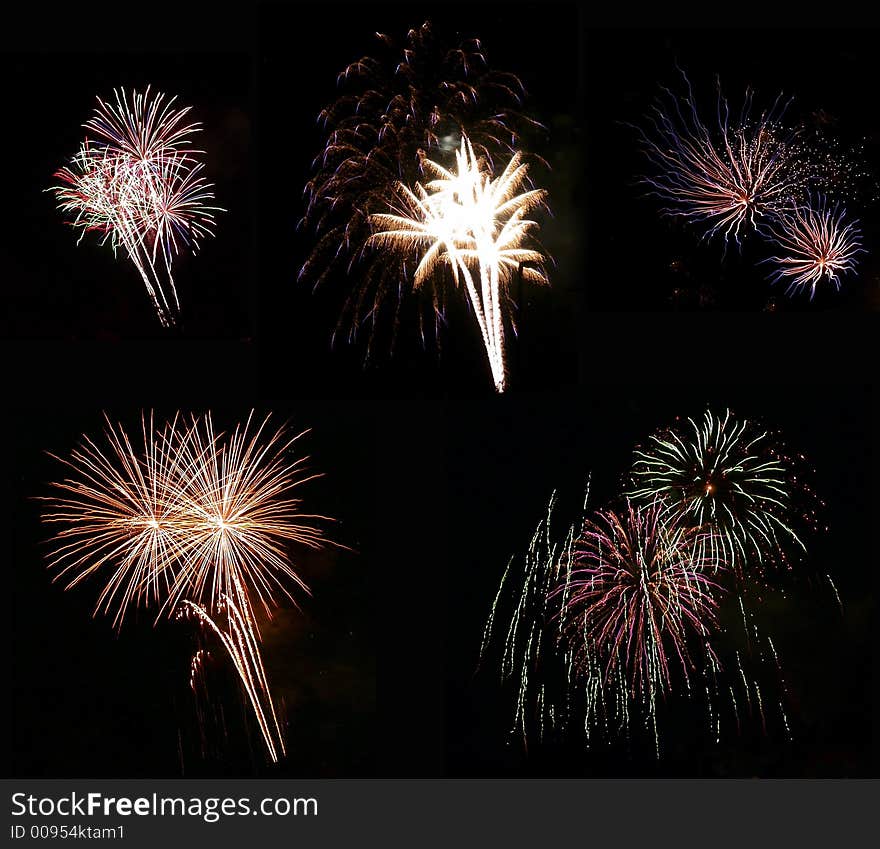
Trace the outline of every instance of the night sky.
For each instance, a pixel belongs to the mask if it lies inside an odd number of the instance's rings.
[[[593,27],[584,12],[566,4],[531,3],[520,6],[459,4],[344,6],[315,3],[304,26],[293,4],[261,4],[258,12],[230,16],[178,9],[173,29],[152,15],[126,30],[124,15],[32,21],[28,33],[0,55],[0,74],[15,127],[0,140],[8,164],[0,255],[6,304],[0,314],[0,350],[5,364],[6,509],[2,511],[8,570],[12,775],[23,777],[437,777],[565,776],[862,777],[878,774],[875,631],[876,327],[880,207],[859,206],[868,253],[839,295],[789,301],[756,270],[754,248],[727,252],[663,217],[635,183],[644,166],[626,122],[638,123],[663,85],[676,83],[676,62],[687,71],[701,102],[712,106],[715,73],[734,103],[748,84],[760,98],[793,93],[797,115],[824,110],[847,140],[867,139],[866,158],[876,168],[880,138],[873,101],[874,39],[867,31],[825,31],[821,48],[803,46],[816,30]],[[554,489],[560,494],[560,525],[576,513],[589,474],[595,507],[614,500],[636,444],[679,416],[700,416],[708,405],[762,421],[813,465],[829,531],[811,540],[804,575],[832,574],[843,601],[842,614],[824,584],[804,577],[786,585],[786,598],[760,613],[783,655],[794,743],[751,727],[717,747],[696,730],[688,708],[666,714],[661,762],[642,740],[584,751],[578,737],[522,748],[508,737],[514,701],[489,660],[477,670],[482,629],[505,564],[524,551]],[[393,359],[381,348],[365,368],[365,340],[329,347],[346,279],[331,279],[318,295],[295,279],[314,237],[296,228],[304,210],[302,189],[321,143],[316,116],[336,96],[336,73],[373,48],[375,30],[400,37],[427,18],[440,33],[480,36],[492,66],[520,75],[529,93],[526,110],[550,130],[539,146],[553,215],[542,219],[541,240],[552,257],[551,288],[526,292],[519,309],[520,336],[510,347],[511,393],[495,398],[474,318],[455,298],[438,350],[424,350],[411,324],[402,327]],[[196,641],[189,626],[139,616],[116,634],[108,617],[91,618],[98,581],[65,593],[47,574],[39,501],[60,468],[45,452],[69,453],[82,433],[98,434],[104,410],[137,432],[140,410],[213,412],[228,427],[253,408],[312,432],[304,445],[323,478],[308,486],[307,505],[339,518],[335,539],[352,550],[290,551],[314,593],[264,623],[263,655],[274,693],[284,701],[291,758],[270,769],[236,682],[220,661],[208,669],[213,702],[204,757],[187,677]],[[52,173],[75,153],[96,95],[149,82],[191,106],[222,214],[199,256],[180,255],[174,270],[184,311],[179,329],[163,332],[133,264],[64,225],[51,194]]]

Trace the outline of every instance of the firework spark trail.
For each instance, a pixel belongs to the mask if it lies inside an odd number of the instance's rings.
[[[512,156],[526,131],[546,129],[520,111],[526,93],[519,78],[490,68],[483,45],[476,39],[460,39],[448,44],[428,22],[409,31],[403,44],[379,32],[380,52],[375,56],[363,56],[338,75],[339,97],[322,111],[318,119],[325,136],[323,149],[313,162],[313,174],[305,188],[307,208],[301,225],[314,231],[318,239],[298,278],[319,287],[330,274],[340,273],[347,281],[358,280],[346,296],[334,337],[347,328],[350,342],[364,324],[370,328],[366,359],[370,359],[381,317],[389,304],[393,317],[390,348],[394,348],[404,296],[409,290],[400,283],[410,275],[410,262],[404,255],[380,253],[367,249],[371,215],[385,213],[399,183],[412,187],[424,180],[424,162],[455,150],[466,131],[478,154],[492,164],[495,157]],[[421,289],[431,307],[429,320],[420,309],[418,317],[423,344],[431,332],[436,339],[445,320],[446,293],[439,279]]]
[[[531,712],[535,712],[540,738],[543,734],[545,717],[552,727],[564,726],[569,713],[568,694],[548,693],[540,685],[540,669],[551,662],[558,626],[550,620],[549,589],[556,584],[560,573],[560,544],[553,539],[551,524],[556,502],[555,492],[548,506],[546,515],[536,528],[522,566],[520,581],[516,582],[513,569],[516,558],[511,558],[492,606],[484,631],[480,655],[481,660],[487,656],[492,642],[495,623],[504,600],[502,596],[505,585],[510,585],[513,593],[519,592],[508,625],[504,631],[500,679],[515,681],[516,694],[513,727],[527,747]],[[561,548],[572,545],[575,531],[573,526]]]
[[[238,579],[234,578],[232,582],[236,600],[222,592],[216,607],[217,617],[213,619],[204,606],[185,599],[182,604],[219,638],[234,666],[251,704],[271,760],[276,763],[286,753],[283,736],[266,676],[256,636],[257,630],[253,621],[248,597]],[[225,616],[226,623],[225,627],[218,623],[217,618]]]
[[[172,261],[184,246],[197,253],[200,239],[213,235],[214,213],[223,210],[208,203],[214,198],[212,187],[201,175],[204,166],[198,159],[203,152],[189,146],[189,137],[200,130],[200,123],[183,123],[191,108],[174,109],[175,97],[166,102],[164,94],[151,95],[149,86],[143,93],[133,92],[130,99],[123,89],[115,91],[115,104],[99,99],[94,116],[83,126],[100,140],[86,139],[70,163],[54,174],[61,183],[53,187],[60,209],[81,232],[80,242],[87,231],[102,234],[101,244],[109,242],[114,251],[121,245],[140,274],[163,326],[174,325],[180,306],[172,274]]]
[[[791,567],[791,548],[797,555],[807,552],[801,535],[817,527],[816,507],[821,504],[806,480],[804,458],[789,457],[777,437],[747,420],[734,417],[729,410],[720,418],[707,409],[701,422],[688,419],[651,437],[648,447],[637,449],[629,480],[629,494],[634,500],[662,502],[668,516],[683,522],[711,528],[717,541],[710,546],[711,555],[719,555],[730,565],[735,598],[745,640],[743,657],[736,651],[736,660],[749,713],[756,707],[765,730],[768,722],[757,677],[758,669],[770,668],[783,698],[787,688],[774,642],[759,631],[755,611],[772,587],[770,568]],[[781,716],[789,740],[792,734],[782,699],[778,700]],[[744,671],[744,658],[755,666],[751,681]],[[769,648],[774,663],[768,667],[765,646]],[[739,727],[739,708],[734,709]],[[736,705],[736,698],[731,688],[731,698]]]
[[[576,541],[584,524],[590,489],[588,482],[579,520],[575,520],[560,537],[553,532],[553,519],[557,504],[556,493],[552,496],[544,518],[536,528],[517,579],[511,559],[493,603],[483,636],[481,660],[487,658],[505,599],[503,592],[513,601],[513,609],[502,640],[501,681],[512,681],[516,692],[512,733],[517,734],[527,750],[531,727],[536,727],[539,742],[548,727],[564,732],[582,708],[582,730],[588,747],[597,734],[607,737],[626,730],[634,716],[631,710],[631,697],[624,677],[618,675],[609,680],[590,634],[584,625],[578,640],[569,639],[564,627],[573,621],[558,614],[567,606],[574,588],[573,575]]]
[[[686,422],[651,436],[647,447],[636,450],[627,495],[638,503],[662,502],[670,518],[686,520],[697,526],[711,527],[714,532],[708,539],[712,547],[712,557],[729,564],[740,577],[743,567],[755,559],[758,565],[783,557],[783,541],[790,541],[805,551],[804,544],[792,526],[793,509],[791,464],[767,432],[755,427],[746,419],[738,420],[728,411],[720,418],[707,409],[701,424],[688,417]]]
[[[832,589],[839,609],[843,612],[843,603],[842,601],[836,585],[830,575],[826,574],[825,577]]]
[[[734,117],[716,79],[717,97],[714,126],[703,122],[689,80],[681,71],[687,94],[677,95],[667,88],[662,89],[669,102],[659,102],[652,109],[649,131],[637,127],[644,151],[658,173],[643,178],[650,192],[666,204],[663,213],[705,226],[704,238],[720,235],[726,243],[731,237],[737,243],[762,220],[779,212],[800,196],[813,174],[794,143],[798,134],[782,125],[782,119],[791,101],[784,102],[780,94],[770,109],[753,118],[753,94],[747,90],[740,113]]]
[[[180,306],[172,274],[172,263],[182,244],[189,244],[196,253],[199,239],[212,233],[214,208],[205,205],[213,196],[209,185],[199,175],[202,165],[192,165],[186,157],[171,154],[158,162],[131,163],[121,158],[109,158],[106,150],[98,156],[85,146],[71,168],[63,169],[56,174],[65,185],[56,187],[60,210],[76,215],[72,223],[84,233],[92,230],[104,232],[103,244],[109,239],[114,251],[121,244],[139,273],[164,326],[173,324]],[[167,288],[173,300],[168,301]],[[168,282],[163,286],[163,274]]]
[[[106,450],[86,436],[68,460],[59,458],[72,476],[52,485],[59,493],[50,498],[42,519],[61,528],[54,535],[49,565],[73,587],[90,576],[109,573],[94,614],[114,608],[114,626],[119,628],[131,608],[153,606],[160,608],[155,621],[188,608],[221,639],[239,673],[273,761],[284,747],[258,649],[259,631],[252,614],[250,595],[253,591],[269,615],[278,592],[293,598],[284,580],[309,591],[286,557],[285,545],[291,541],[316,549],[328,543],[321,526],[329,517],[301,512],[301,500],[290,492],[318,476],[304,473],[305,458],[288,460],[289,449],[303,434],[289,436],[284,428],[268,431],[269,416],[252,428],[253,413],[229,435],[215,431],[211,414],[192,416],[186,424],[179,413],[160,430],[142,414],[143,450],[136,450],[121,425],[113,425],[106,416]],[[217,624],[221,613],[226,624]]]
[[[133,91],[130,100],[124,89],[114,90],[115,103],[98,98],[94,116],[85,123],[83,127],[112,144],[116,151],[134,161],[148,161],[163,158],[170,150],[187,155],[193,155],[204,152],[192,149],[189,145],[189,137],[200,130],[201,126],[198,122],[183,124],[192,107],[173,109],[176,96],[165,102],[165,95],[160,93],[151,98],[149,85],[143,93]]]
[[[526,189],[528,168],[519,151],[513,155],[500,175],[494,176],[487,160],[478,158],[468,138],[464,135],[456,157],[456,170],[452,171],[429,159],[424,161],[425,172],[432,177],[414,191],[400,183],[397,188],[401,209],[395,213],[376,213],[369,218],[374,230],[367,243],[384,249],[419,256],[412,283],[417,289],[437,271],[438,266],[449,266],[456,283],[463,280],[483,340],[496,390],[502,393],[506,387],[505,333],[505,310],[509,301],[508,284],[517,273],[530,282],[547,283],[543,254],[524,245],[537,224],[524,216],[545,202],[546,192],[540,189]]]
[[[764,261],[777,266],[770,278],[773,282],[786,282],[786,294],[790,295],[809,290],[810,300],[814,297],[817,286],[825,280],[837,290],[841,287],[841,276],[852,272],[856,269],[858,255],[866,252],[861,245],[861,232],[858,221],[846,222],[846,209],[838,204],[829,205],[825,197],[820,195],[815,203],[797,204],[780,215],[768,228],[768,235],[775,242],[778,253]]]
[[[101,245],[109,240],[114,252],[122,245],[141,277],[161,322],[167,326],[170,307],[157,276],[155,264],[138,225],[144,218],[145,200],[133,178],[133,170],[124,159],[111,154],[109,146],[98,151],[87,140],[69,166],[55,172],[62,184],[53,188],[56,193],[59,209],[73,217],[72,226],[81,229],[80,242],[87,231],[103,234]]]

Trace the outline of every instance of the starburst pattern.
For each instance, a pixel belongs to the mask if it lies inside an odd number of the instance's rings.
[[[175,324],[180,307],[172,272],[173,259],[185,247],[197,253],[201,239],[213,235],[214,215],[221,208],[212,206],[213,188],[202,175],[204,165],[198,158],[204,152],[190,147],[189,138],[201,128],[197,122],[185,123],[189,108],[174,109],[175,97],[166,102],[164,94],[152,95],[148,86],[144,92],[128,95],[121,89],[115,92],[115,103],[99,100],[93,117],[83,126],[97,138],[86,138],[70,163],[54,174],[60,183],[53,187],[60,209],[80,234],[80,241],[87,232],[95,232],[115,250],[123,249],[141,276],[161,323],[166,327]]]
[[[554,493],[545,518],[536,529],[519,577],[513,557],[504,573],[484,633],[480,656],[486,658],[496,630],[505,636],[501,665],[502,681],[513,680],[517,691],[513,730],[526,745],[536,730],[540,741],[549,733],[564,734],[573,729],[582,734],[588,747],[596,739],[631,733],[640,727],[650,730],[656,754],[660,754],[659,706],[674,696],[689,699],[704,694],[710,730],[720,734],[719,681],[722,669],[713,644],[719,633],[719,605],[725,593],[726,566],[711,558],[702,537],[711,532],[668,521],[660,504],[641,509],[632,504],[588,513],[589,486],[580,518],[561,536],[550,527],[558,503]],[[506,628],[502,610],[512,601],[513,608]]]
[[[797,475],[794,464],[770,433],[747,420],[735,418],[729,410],[719,417],[707,410],[700,422],[689,418],[650,437],[648,445],[635,451],[629,496],[639,503],[660,501],[670,517],[713,529],[712,546],[719,559],[730,564],[739,575],[748,563],[756,570],[784,558],[787,543],[805,551],[804,544],[794,527],[794,493]]]
[[[771,276],[772,282],[785,282],[787,295],[807,291],[811,300],[814,296],[817,286],[824,282],[839,290],[842,276],[854,272],[858,255],[865,252],[861,244],[861,232],[857,221],[846,222],[846,209],[839,204],[829,205],[825,197],[821,195],[814,204],[799,204],[781,216],[769,230],[778,252],[765,261],[776,266]]]
[[[323,527],[331,517],[304,512],[297,490],[320,475],[304,472],[309,457],[290,459],[290,450],[307,432],[291,435],[283,428],[268,430],[268,418],[255,425],[252,417],[228,434],[217,434],[210,412],[191,421],[191,426],[176,440],[174,473],[171,481],[178,506],[176,516],[186,535],[179,553],[177,574],[166,603],[171,610],[184,598],[214,607],[221,595],[233,599],[236,584],[248,587],[269,614],[279,592],[293,600],[289,585],[307,589],[288,559],[286,547],[291,542],[317,550],[326,543]]]
[[[652,714],[656,695],[674,687],[673,665],[685,682],[695,667],[691,643],[695,640],[701,649],[715,655],[705,639],[718,627],[717,614],[722,588],[717,576],[726,566],[707,553],[715,547],[705,541],[710,532],[684,524],[678,519],[667,520],[660,503],[637,509],[628,501],[623,511],[604,510],[587,519],[574,547],[572,571],[564,590],[567,597],[564,605],[565,633],[575,649],[575,662],[588,667],[597,655],[607,678],[617,675],[623,676],[632,697],[646,701]]]
[[[768,110],[753,115],[753,92],[747,91],[740,111],[733,115],[718,81],[716,120],[714,124],[706,123],[700,115],[689,80],[682,72],[687,94],[679,95],[664,87],[665,101],[661,101],[651,110],[649,130],[638,128],[643,149],[656,171],[643,179],[650,192],[664,203],[663,212],[703,227],[706,239],[718,235],[726,242],[731,239],[738,244],[764,220],[784,208],[801,192],[809,177],[794,142],[797,133],[786,128],[782,120],[788,105],[779,95]]]
[[[106,575],[106,582],[98,598],[95,614],[113,612],[113,625],[119,627],[131,607],[150,606],[165,597],[176,579],[178,555],[184,544],[179,499],[173,483],[176,456],[165,449],[174,436],[179,421],[175,418],[165,429],[158,433],[152,415],[141,417],[142,446],[134,444],[122,426],[106,418],[104,447],[86,435],[68,458],[54,457],[65,466],[70,476],[53,484],[57,496],[47,500],[42,521],[57,528],[48,565],[69,590],[94,575]]]
[[[859,222],[846,221],[846,213],[839,201],[828,203],[827,195],[852,198],[868,191],[875,195],[876,182],[863,160],[863,145],[845,146],[826,132],[821,111],[795,124],[786,114],[791,102],[778,95],[770,107],[756,115],[752,91],[747,89],[741,109],[733,112],[716,79],[717,94],[713,120],[704,120],[687,76],[681,71],[686,93],[679,95],[664,87],[644,127],[636,127],[644,154],[653,169],[639,181],[663,204],[662,213],[699,227],[705,238],[720,237],[726,246],[731,240],[741,247],[745,238],[753,235],[773,243],[777,253],[765,261],[775,266],[770,280],[785,283],[788,296],[807,291],[811,300],[822,282],[840,290],[841,277],[854,271],[862,249]]]

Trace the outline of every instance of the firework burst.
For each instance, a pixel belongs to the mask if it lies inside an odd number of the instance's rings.
[[[728,727],[741,734],[745,722],[758,719],[765,735],[773,726],[792,739],[785,703],[788,695],[779,652],[759,613],[774,589],[769,567],[790,566],[790,550],[806,551],[796,526],[815,530],[819,500],[805,479],[804,458],[789,458],[775,435],[728,412],[720,419],[708,410],[702,421],[685,420],[654,435],[647,446],[636,449],[623,506],[588,512],[589,488],[580,515],[561,536],[550,529],[557,503],[555,493],[524,558],[511,557],[500,584],[484,631],[480,657],[485,661],[498,634],[502,637],[501,682],[515,685],[514,732],[526,746],[536,730],[540,742],[549,734],[581,733],[588,748],[596,739],[633,738],[636,731],[648,732],[658,758],[661,752],[661,709],[704,713],[705,728],[719,743]],[[824,576],[840,603],[831,577]]]
[[[726,566],[708,555],[712,545],[706,543],[707,532],[667,518],[661,504],[636,509],[629,501],[622,512],[603,509],[587,520],[574,547],[572,569],[561,591],[566,597],[561,615],[565,619],[564,632],[574,650],[574,662],[584,671],[598,663],[603,668],[606,682],[617,675],[626,682],[630,697],[646,705],[650,717],[656,714],[656,697],[674,687],[673,667],[677,667],[685,683],[696,666],[691,645],[694,641],[712,661],[717,660],[707,638],[718,628],[717,611],[722,588],[716,577]]]
[[[130,607],[150,606],[165,596],[174,582],[183,538],[178,495],[171,482],[175,456],[165,450],[178,422],[175,418],[163,431],[157,432],[152,415],[141,420],[142,444],[135,446],[124,429],[105,416],[105,447],[86,435],[68,459],[53,456],[66,467],[70,476],[52,485],[57,492],[43,512],[43,522],[57,528],[48,565],[69,590],[95,574],[106,574],[106,582],[98,598],[95,614],[113,612],[113,625],[119,628]]]
[[[305,189],[307,207],[301,226],[315,232],[317,241],[298,277],[318,287],[331,273],[359,281],[345,298],[335,335],[345,332],[352,341],[362,326],[368,326],[367,359],[371,354],[383,314],[390,314],[392,350],[400,320],[405,280],[411,276],[411,259],[405,255],[373,251],[368,243],[372,230],[370,216],[386,213],[400,183],[411,188],[425,179],[425,160],[435,160],[458,149],[465,131],[478,155],[492,163],[497,156],[513,157],[523,132],[541,127],[521,112],[525,91],[517,77],[490,68],[482,43],[475,39],[460,39],[453,44],[445,43],[428,22],[409,31],[402,45],[385,34],[377,34],[380,49],[376,56],[364,56],[338,74],[339,98],[320,113],[319,120],[324,135],[323,148],[313,164],[313,174]],[[420,287],[426,309],[420,308],[418,318],[422,339],[437,337],[446,309],[446,292],[441,285]]]
[[[653,107],[648,131],[638,128],[643,148],[656,173],[643,179],[650,192],[664,203],[663,214],[682,218],[703,228],[705,239],[718,235],[726,242],[732,238],[737,244],[763,220],[778,213],[801,195],[811,176],[795,143],[797,133],[784,127],[782,120],[789,103],[778,96],[771,107],[755,117],[753,113],[753,93],[747,90],[740,113],[733,115],[717,81],[717,117],[714,125],[705,123],[700,115],[689,80],[682,72],[687,94],[679,96],[664,87],[664,99]]]
[[[270,615],[279,593],[293,598],[287,584],[308,590],[287,557],[286,547],[291,541],[315,549],[327,543],[321,527],[330,518],[301,511],[301,500],[290,493],[317,476],[303,471],[308,458],[289,459],[290,448],[303,434],[292,436],[283,427],[270,432],[267,418],[254,426],[252,415],[229,435],[215,431],[210,413],[185,420],[179,413],[158,430],[152,416],[142,416],[143,448],[134,445],[122,427],[106,419],[105,449],[87,436],[64,463],[70,476],[52,485],[57,493],[47,501],[42,519],[51,526],[60,526],[54,535],[49,564],[69,590],[93,575],[106,578],[94,613],[114,611],[114,625],[119,628],[131,608],[158,607],[157,619],[190,613],[220,638],[238,673],[254,711],[271,760],[277,760],[284,747],[258,648],[259,632],[252,612],[252,592]]]
[[[425,185],[417,184],[415,193],[403,184],[397,186],[401,209],[398,213],[372,215],[369,221],[376,230],[367,242],[388,250],[415,257],[418,261],[413,276],[413,285],[418,288],[434,275],[440,265],[449,267],[456,284],[463,283],[480,330],[496,390],[502,393],[506,387],[505,334],[505,313],[510,313],[508,285],[517,273],[530,282],[547,283],[543,254],[527,246],[527,240],[537,223],[524,216],[544,202],[546,194],[543,190],[526,188],[528,168],[520,153],[515,153],[499,176],[493,176],[486,160],[478,158],[468,138],[464,136],[456,156],[456,170],[451,172],[432,160],[425,160],[425,171],[433,177]]]
[[[308,590],[288,559],[286,548],[291,542],[316,550],[326,543],[322,527],[331,517],[303,512],[301,499],[294,496],[298,488],[321,475],[304,472],[308,457],[289,460],[291,447],[308,432],[291,435],[283,427],[270,431],[267,418],[255,425],[252,416],[227,435],[216,432],[210,412],[199,418],[194,417],[187,431],[181,431],[173,444],[176,461],[171,481],[175,492],[178,520],[186,538],[180,549],[175,579],[165,605],[171,611],[184,599],[214,607],[221,596],[236,598],[235,586],[246,586],[270,615],[278,592],[294,601],[288,585]]]
[[[758,569],[770,563],[787,560],[786,549],[788,543],[805,552],[804,544],[793,526],[797,512],[795,494],[808,492],[803,481],[799,481],[795,463],[769,433],[745,419],[738,420],[728,411],[720,418],[707,409],[700,423],[691,418],[651,436],[647,446],[636,450],[630,476],[629,496],[638,503],[660,502],[670,518],[714,530],[710,540],[714,557],[726,563],[740,576],[746,564]]]
[[[641,509],[628,502],[622,511],[609,509],[587,515],[588,490],[582,514],[560,537],[550,529],[557,501],[554,494],[546,516],[536,530],[518,577],[514,557],[503,576],[484,633],[481,656],[486,659],[496,630],[505,636],[501,663],[502,681],[513,681],[517,690],[513,730],[528,748],[528,738],[536,731],[540,741],[550,732],[583,734],[588,748],[595,739],[627,735],[639,728],[650,729],[656,755],[660,754],[659,706],[673,695],[688,700],[704,697],[708,728],[720,735],[719,693],[722,668],[715,649],[726,566],[708,556],[711,547],[701,544],[707,531],[668,521],[660,504]],[[512,612],[505,628],[503,610],[512,603]]]
[[[202,176],[203,165],[198,158],[204,152],[190,147],[189,138],[201,128],[197,122],[185,123],[189,108],[174,109],[175,97],[166,102],[164,94],[151,95],[149,88],[130,97],[121,89],[115,92],[114,104],[99,99],[94,116],[83,125],[96,139],[86,138],[70,163],[54,174],[60,183],[53,187],[60,210],[80,233],[80,241],[87,232],[95,232],[116,251],[121,247],[138,270],[163,326],[174,325],[180,307],[172,273],[173,260],[184,247],[197,254],[201,238],[213,235],[214,213],[223,210],[208,203],[214,199],[213,188]]]
[[[861,246],[861,233],[858,222],[846,222],[846,209],[837,204],[830,207],[823,195],[815,204],[798,205],[782,215],[770,228],[770,234],[779,252],[765,261],[776,266],[770,278],[774,283],[786,282],[786,294],[792,295],[808,290],[810,299],[814,297],[817,286],[824,282],[839,290],[841,286],[841,276],[851,273],[856,269],[858,255],[866,252]]]

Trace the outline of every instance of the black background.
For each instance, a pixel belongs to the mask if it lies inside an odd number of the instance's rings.
[[[779,309],[775,315],[672,312],[650,280],[662,280],[668,257],[655,249],[671,231],[627,183],[626,157],[597,157],[597,150],[622,147],[620,90],[640,110],[671,75],[671,60],[714,68],[705,33],[630,33],[614,28],[586,34],[584,13],[527,5],[522,15],[469,4],[437,7],[437,17],[457,15],[463,7],[482,34],[493,61],[522,75],[547,123],[571,106],[585,129],[562,125],[566,160],[557,163],[552,288],[525,305],[512,397],[466,402],[321,403],[288,399],[472,398],[491,394],[477,342],[463,310],[439,358],[410,344],[364,373],[358,346],[329,351],[329,333],[336,324],[333,306],[293,285],[306,244],[294,233],[301,211],[300,191],[317,139],[313,118],[332,95],[335,72],[371,47],[369,33],[383,27],[398,32],[425,17],[424,12],[310,5],[301,20],[279,7],[263,7],[262,42],[251,11],[175,10],[174,21],[120,11],[99,17],[31,15],[2,65],[21,69],[3,79],[9,97],[27,119],[3,135],[6,161],[23,162],[13,171],[3,239],[8,509],[3,512],[11,573],[9,620],[14,722],[10,725],[13,775],[170,776],[180,775],[176,736],[181,714],[170,703],[188,654],[179,651],[181,635],[157,636],[146,621],[115,638],[106,619],[91,620],[89,589],[63,594],[42,571],[43,531],[30,498],[52,477],[42,452],[69,450],[80,432],[99,429],[101,409],[135,426],[139,409],[211,408],[234,420],[253,404],[315,430],[308,449],[327,478],[314,493],[322,508],[342,519],[343,540],[358,549],[303,560],[316,595],[266,653],[270,676],[300,694],[301,713],[292,716],[297,755],[281,772],[266,771],[242,744],[231,748],[227,761],[186,767],[207,775],[877,775],[872,614],[876,557],[872,546],[875,478],[873,394],[866,387],[876,367],[875,277],[862,276],[833,309]],[[827,562],[841,590],[846,613],[808,593],[792,602],[784,657],[806,713],[799,719],[802,741],[793,749],[760,738],[746,738],[736,751],[709,752],[687,743],[659,767],[641,752],[587,756],[553,746],[528,758],[506,743],[511,700],[484,671],[473,677],[486,612],[508,557],[524,549],[553,489],[577,503],[584,477],[593,471],[594,504],[610,498],[634,443],[683,412],[698,415],[707,401],[758,417],[784,430],[790,444],[809,454],[829,504],[831,535],[817,542],[816,561]],[[154,78],[151,62],[160,53],[169,57],[162,80],[192,95],[198,118],[220,128],[225,109],[246,117],[234,137],[249,150],[247,167],[230,176],[215,172],[221,217],[203,255],[181,264],[179,279],[208,279],[216,288],[203,302],[194,291],[183,332],[164,339],[135,271],[95,247],[78,246],[40,190],[74,148],[103,60],[88,58],[81,84],[54,54],[108,51],[128,84]],[[807,60],[760,91],[791,90],[790,79],[822,95],[821,76]],[[100,311],[67,288],[71,275],[107,289]],[[36,95],[61,86],[64,132],[41,107]],[[836,57],[851,45],[857,63],[869,62],[868,37],[840,35]],[[837,102],[858,103],[843,82],[871,89],[870,75],[828,83]],[[701,274],[719,268],[713,250],[686,245]],[[622,43],[638,47],[616,71],[598,67]],[[784,31],[757,39],[740,30],[720,41],[788,43]],[[757,314],[767,290],[726,306]],[[787,20],[744,14],[735,21],[721,12],[711,25]],[[578,176],[574,147],[585,143],[586,178]],[[23,155],[28,127],[39,126],[33,155]],[[638,14],[639,21],[670,24],[668,13]],[[297,655],[303,634],[318,649]],[[581,232],[564,225],[590,212]],[[633,25],[636,12],[625,10],[617,23]]]

